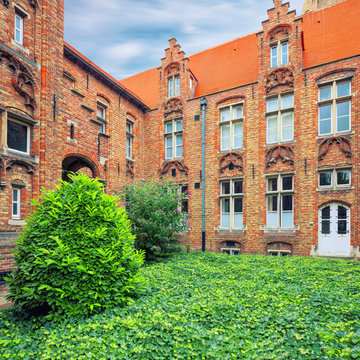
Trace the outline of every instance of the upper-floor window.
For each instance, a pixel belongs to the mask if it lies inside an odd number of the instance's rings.
[[[168,97],[178,96],[180,93],[180,77],[177,75],[172,76],[168,77]]]
[[[133,123],[129,120],[127,120],[126,125],[126,157],[130,159],[132,159],[133,145],[133,135],[134,137],[133,130]]]
[[[30,154],[30,126],[24,123],[17,120],[9,119],[7,125],[7,144],[9,148],[14,151],[21,153]]]
[[[266,180],[267,185],[266,190],[267,214],[267,228],[279,229],[284,228],[293,228],[293,219],[294,215],[293,210],[293,195],[294,191],[293,180],[293,175],[278,175],[276,176],[268,177]]]
[[[270,53],[271,67],[275,67],[288,64],[289,62],[288,42],[286,41],[278,41],[278,42],[270,46]]]
[[[106,134],[106,129],[107,111],[107,106],[104,104],[100,102],[98,102],[97,105],[97,119],[99,120],[100,128],[100,133]]]
[[[351,184],[351,170],[349,169],[328,169],[330,170],[325,170],[319,171],[319,187],[322,188],[338,188],[349,187]]]
[[[165,122],[165,155],[166,159],[176,158],[178,157],[182,157],[183,153],[183,126],[182,119],[173,119]]]
[[[293,106],[293,94],[279,94],[278,96],[267,99],[266,113],[267,125],[267,143],[275,143],[293,140],[294,135],[293,116],[294,111]]]
[[[224,180],[220,182],[220,204],[221,224],[221,228],[230,229],[243,229],[243,179],[230,179],[228,180]]]
[[[319,115],[319,135],[324,135],[333,134],[350,131],[351,127],[351,81],[335,81],[330,84],[323,85],[319,87],[319,97],[318,101]]]
[[[16,42],[22,45],[23,43],[23,37],[24,21],[24,17],[17,13],[15,13],[15,22],[14,33],[14,37]]]
[[[220,109],[220,120],[221,142],[221,151],[227,150],[238,149],[243,147],[243,104],[237,104],[235,105],[231,105]]]
[[[14,188],[16,187],[12,188],[12,218],[16,219],[20,219],[20,213],[21,195],[21,189],[19,188]]]

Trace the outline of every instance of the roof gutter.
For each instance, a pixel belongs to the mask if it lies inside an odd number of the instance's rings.
[[[150,110],[150,108],[145,104],[125,89],[112,79],[100,71],[90,63],[86,61],[80,56],[65,44],[64,45],[64,52],[66,52],[80,62],[98,75],[102,78],[109,82],[113,86],[124,96],[131,100],[132,101],[142,109],[143,111]]]

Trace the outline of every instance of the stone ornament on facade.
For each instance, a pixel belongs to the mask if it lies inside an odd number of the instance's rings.
[[[294,77],[293,72],[290,68],[286,67],[282,67],[275,70],[271,72],[267,75],[266,82],[266,93],[268,93],[272,90],[279,86],[285,86],[291,88],[295,87],[294,86]]]
[[[294,165],[294,153],[293,149],[289,146],[283,145],[277,145],[268,150],[267,151],[265,157],[265,168],[269,168],[272,164],[276,164],[278,159],[279,159],[284,163],[288,161],[289,165]]]
[[[130,160],[126,160],[126,176],[130,178],[130,179],[134,179],[134,161]]]
[[[271,42],[275,41],[289,37],[291,32],[291,26],[286,24],[281,24],[283,25],[279,25],[273,29],[269,31],[268,36],[268,41]]]
[[[186,175],[188,175],[188,171],[189,171],[188,167],[184,165],[183,161],[177,160],[171,160],[173,161],[168,161],[164,162],[162,167],[159,171],[159,177],[161,178],[168,173],[170,169],[174,167],[178,169],[178,170]]]
[[[220,174],[224,173],[224,171],[228,169],[229,171],[232,167],[234,169],[238,169],[239,172],[244,170],[243,169],[243,159],[241,155],[239,153],[235,152],[231,152],[222,156],[219,161],[219,172]]]
[[[182,116],[183,109],[183,105],[181,100],[177,98],[173,98],[166,102],[164,108],[164,115],[165,119],[172,117]]]
[[[25,106],[30,107],[33,111],[37,107],[34,95],[34,90],[35,82],[29,70],[14,56],[10,53],[6,51],[1,49],[0,52],[0,64],[5,58],[8,62],[8,67],[13,71],[12,76],[12,84],[14,88],[21,96],[25,98]]]
[[[346,138],[341,136],[336,136],[338,137],[334,137],[328,138],[322,141],[319,146],[319,151],[318,160],[319,162],[324,159],[330,148],[330,146],[334,144],[334,143],[339,145],[340,150],[344,153],[346,157],[350,158],[352,157],[352,153],[350,140]]]

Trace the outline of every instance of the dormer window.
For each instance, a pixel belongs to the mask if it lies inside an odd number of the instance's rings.
[[[172,76],[168,77],[168,97],[179,96],[180,92],[180,77],[177,75]]]
[[[279,41],[276,43],[271,45],[270,50],[271,63],[271,67],[275,67],[288,64],[289,60],[288,41]]]

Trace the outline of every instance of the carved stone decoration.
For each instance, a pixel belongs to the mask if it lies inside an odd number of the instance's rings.
[[[180,72],[180,64],[176,62],[172,62],[174,63],[169,64],[166,68],[165,70],[167,75],[174,74]]]
[[[265,159],[265,168],[269,168],[272,164],[276,164],[278,159],[281,159],[282,163],[287,162],[290,164],[288,165],[294,165],[294,153],[292,148],[288,146],[284,145],[278,145],[273,147],[266,152]]]
[[[167,174],[169,170],[173,167],[177,168],[179,172],[181,172],[185,174],[186,175],[188,175],[188,171],[189,171],[188,167],[184,165],[183,161],[175,160],[171,161],[168,161],[164,162],[162,167],[159,171],[159,176],[160,178]]]
[[[9,7],[10,1],[8,0],[2,0],[2,4],[7,8]]]
[[[340,136],[336,137],[334,137],[328,138],[322,141],[319,146],[319,150],[318,161],[324,160],[323,159],[328,152],[330,147],[334,143],[338,144],[340,148],[340,149],[345,155],[347,157],[351,158],[352,156],[351,144],[349,140],[347,138]]]
[[[132,179],[134,179],[134,162],[130,160],[126,160],[126,176],[128,176]]]
[[[38,0],[29,0],[30,5],[34,8],[38,7]]]
[[[241,155],[239,153],[235,152],[231,152],[222,156],[219,161],[219,173],[222,174],[227,169],[232,169],[230,168],[238,169],[239,172],[243,170],[243,159]]]
[[[182,116],[183,106],[181,100],[177,98],[173,98],[175,99],[170,99],[169,101],[165,103],[164,110],[164,115],[165,119],[172,117]]]
[[[12,76],[12,84],[14,88],[19,94],[25,98],[25,105],[33,110],[37,109],[36,108],[36,103],[34,93],[35,82],[32,75],[28,69],[14,56],[10,53],[0,48],[0,64],[5,58],[8,62],[8,67],[13,71]]]
[[[29,162],[17,159],[13,160],[10,160],[6,165],[6,170],[8,170],[12,169],[14,165],[17,165],[25,167],[27,169],[27,173],[32,174],[34,174],[36,170],[35,166],[30,163]]]
[[[279,86],[286,86],[292,88],[294,87],[294,77],[293,73],[291,69],[286,67],[282,67],[284,68],[280,68],[273,71],[267,75],[266,84],[266,91],[267,93],[271,91],[273,89]]]
[[[290,36],[291,28],[289,25],[280,25],[272,29],[268,34],[268,41],[271,42],[288,37]]]

